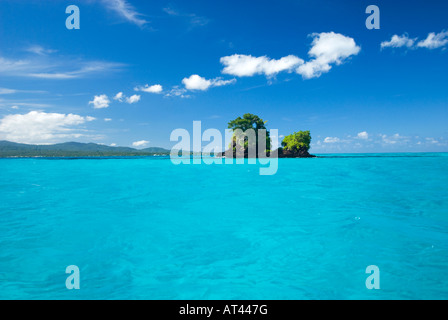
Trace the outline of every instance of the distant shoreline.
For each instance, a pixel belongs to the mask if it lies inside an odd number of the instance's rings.
[[[399,152],[395,153],[359,153],[355,154],[351,153],[325,154],[316,154],[315,157],[309,158],[283,158],[279,157],[278,159],[285,159],[289,160],[300,159],[329,159],[358,158],[407,158],[430,157],[439,157],[445,154],[448,156],[448,152]],[[63,156],[36,156],[8,156],[0,155],[0,160],[3,159],[58,159],[62,160],[81,159],[95,159],[99,160],[104,159],[130,159],[153,158],[162,158],[170,159],[170,154],[136,154],[134,155],[79,155],[73,156],[69,155]],[[198,157],[198,155],[193,155],[189,158]],[[226,157],[215,157],[224,160]]]
[[[161,155],[155,155],[139,154],[137,155],[86,155],[68,156],[70,155],[62,156],[10,156],[6,156],[0,155],[0,159],[87,159],[92,158],[90,159],[117,158],[149,158],[147,157],[156,158],[168,157],[171,155],[167,154]]]
[[[115,147],[91,143],[84,143],[72,142],[50,145],[35,145],[23,144],[6,141],[0,141],[0,158],[17,158],[62,157],[69,157],[73,158],[80,157],[123,157],[134,156],[164,156],[169,155],[171,151],[163,148],[156,147],[152,147],[144,149],[137,149],[126,147]]]

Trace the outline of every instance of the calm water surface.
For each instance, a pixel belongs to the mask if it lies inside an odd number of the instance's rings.
[[[343,156],[339,155],[316,159],[280,159],[278,175],[260,177],[258,165],[175,166],[167,159],[102,159],[98,160],[0,159],[0,299],[448,299],[448,154]],[[68,291],[65,286],[65,268],[75,264],[81,269],[81,291]],[[370,291],[365,288],[366,268],[375,264],[381,269],[381,291]]]

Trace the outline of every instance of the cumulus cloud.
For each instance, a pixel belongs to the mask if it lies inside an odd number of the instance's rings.
[[[8,115],[0,120],[0,132],[1,140],[6,140],[19,143],[40,144],[46,144],[56,142],[62,139],[82,138],[84,130],[76,131],[74,127],[84,124],[87,122],[96,120],[92,117],[83,117],[79,115],[70,114],[47,113],[43,112],[33,111],[26,114],[20,114]]]
[[[448,43],[448,31],[443,31],[437,34],[435,33],[430,33],[425,40],[420,41],[417,45],[417,47],[421,48],[434,49],[443,47],[447,45]]]
[[[391,136],[384,135],[380,135],[381,138],[383,143],[388,145],[392,145],[409,142],[409,137],[402,136],[398,133]]]
[[[183,78],[182,82],[188,90],[207,90],[209,89],[211,85],[211,81],[199,76],[200,75],[193,75],[188,78]]]
[[[130,97],[128,97],[126,98],[126,102],[129,104],[133,104],[139,102],[141,100],[141,96],[139,95],[134,95]]]
[[[277,60],[266,57],[268,56],[256,57],[249,55],[242,55],[237,54],[230,56],[222,57],[220,61],[225,66],[222,73],[242,77],[250,77],[256,75],[264,75],[267,77],[272,77],[283,71],[291,72],[300,65],[301,65],[305,62],[296,56],[290,55]]]
[[[174,97],[187,98],[191,98],[189,97],[191,96],[186,94],[188,90],[184,88],[182,88],[178,86],[175,86],[164,96],[169,97]]]
[[[337,143],[341,141],[339,138],[335,137],[327,137],[326,139],[325,137],[324,143],[330,144],[335,143]]]
[[[357,137],[358,139],[367,140],[369,139],[369,134],[366,132],[360,132],[362,133],[358,133]]]
[[[236,79],[228,80],[222,80],[221,78],[217,78],[209,80],[198,75],[193,75],[188,78],[184,78],[182,82],[184,85],[186,89],[191,90],[206,91],[211,87],[216,87],[228,85],[236,83]]]
[[[445,47],[448,43],[448,31],[443,31],[436,34],[435,32],[429,33],[426,39],[421,41],[417,42],[418,38],[411,39],[406,35],[399,36],[395,34],[390,41],[386,41],[381,43],[381,48],[400,48],[404,47],[409,48],[414,48],[412,49],[418,48],[435,49]]]
[[[318,138],[312,145],[314,152],[357,152],[398,152],[425,151],[429,152],[442,151],[446,151],[446,147],[448,147],[448,140],[442,136],[437,138],[431,137],[407,136],[398,133],[389,135],[383,134],[369,134],[366,132],[362,132],[355,135],[347,135],[341,138],[329,137],[322,139]]]
[[[95,96],[93,101],[91,101],[88,103],[93,105],[95,109],[101,109],[108,108],[110,105],[110,101],[107,95],[98,95],[100,96]]]
[[[332,68],[332,64],[341,65],[350,57],[358,54],[362,49],[357,45],[354,39],[334,32],[330,32],[328,33],[316,33],[311,35],[313,38],[312,47],[308,55],[314,59],[304,64],[297,68],[297,73],[301,75],[304,79],[308,79],[320,77],[324,73],[329,72]]]
[[[148,84],[143,87],[141,86],[134,89],[136,91],[159,94],[163,92],[163,86],[158,84],[150,86]]]
[[[385,41],[381,43],[381,47],[382,49],[387,48],[399,48],[404,47],[411,48],[413,47],[416,40],[417,39],[411,39],[406,35],[399,36],[397,35],[393,35],[390,41]]]
[[[147,146],[150,142],[145,140],[142,140],[140,141],[135,142],[131,145],[133,145],[133,147],[139,148]]]
[[[306,62],[302,59],[294,55],[290,55],[277,60],[266,56],[256,57],[249,55],[240,55],[238,54],[221,58],[221,63],[225,66],[221,73],[242,77],[251,77],[255,75],[265,75],[266,77],[271,78],[282,72],[295,72],[301,75],[305,79],[309,79],[319,77],[323,74],[330,71],[333,64],[340,65],[344,63],[350,57],[358,54],[361,49],[356,43],[354,39],[334,32],[316,33],[311,35],[313,38],[312,47],[308,53],[311,59],[310,61]]]
[[[439,140],[438,142],[435,138],[425,138],[426,141],[431,144],[439,144]]]
[[[118,92],[120,93],[117,93],[113,99],[117,101],[122,102],[124,98],[124,96],[123,92]]]
[[[110,122],[113,120],[110,118],[105,118],[104,121],[106,122]]]
[[[138,102],[141,100],[141,96],[139,95],[134,95],[130,97],[128,97],[121,92],[118,92],[113,99],[119,102],[125,102],[129,104],[133,104]],[[107,96],[106,97],[107,99]]]

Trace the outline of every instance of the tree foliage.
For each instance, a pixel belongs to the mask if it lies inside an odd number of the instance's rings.
[[[262,129],[266,129],[266,126],[265,126],[267,122],[264,122],[261,118],[256,115],[250,114],[246,114],[242,117],[244,118],[239,117],[228,124],[228,128],[234,130],[240,129],[244,132],[249,129],[253,129],[257,132]]]
[[[229,121],[228,128],[234,130],[232,131],[237,132],[237,130],[241,130],[244,134],[248,130],[252,129],[255,131],[256,143],[256,149],[258,155],[258,147],[259,143],[258,138],[258,134],[259,130],[266,130],[266,150],[261,151],[270,152],[271,141],[269,132],[266,128],[266,122],[258,116],[249,113],[230,122]],[[237,149],[242,149],[247,151],[250,146],[249,143],[250,141],[243,135],[239,135],[235,133],[233,137],[233,141],[231,147],[235,153]]]
[[[296,152],[302,149],[306,149],[306,151],[309,151],[312,138],[311,137],[310,131],[299,131],[284,138],[283,143],[282,141],[282,146],[286,149],[293,152]]]

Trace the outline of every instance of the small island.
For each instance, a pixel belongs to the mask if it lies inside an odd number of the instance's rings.
[[[300,131],[285,137],[282,143],[283,148],[279,148],[279,158],[314,158],[317,157],[309,153],[311,141],[312,140],[310,131]]]
[[[268,156],[271,154],[271,142],[270,133],[266,127],[267,121],[265,121],[258,116],[248,113],[228,123],[228,128],[234,131],[234,133],[231,144],[228,151],[220,153],[218,156],[226,157],[226,155],[230,153],[230,147],[234,158],[240,157],[249,158],[250,148],[257,151],[256,152],[257,157],[259,157],[260,151]],[[299,131],[285,137],[281,143],[282,147],[278,149],[278,158],[317,158],[309,153],[312,139],[310,131]],[[266,142],[259,141],[259,137],[258,134],[260,130],[266,130]],[[255,139],[251,142],[246,133],[250,130],[255,133]]]

